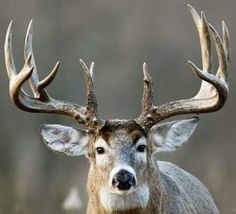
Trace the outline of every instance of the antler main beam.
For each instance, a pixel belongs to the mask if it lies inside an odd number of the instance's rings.
[[[224,105],[229,93],[228,86],[228,65],[230,53],[229,34],[226,24],[222,21],[223,37],[223,42],[220,38],[217,32],[212,25],[207,22],[204,12],[201,12],[201,18],[192,6],[188,4],[188,7],[196,25],[200,39],[202,58],[202,70],[190,61],[188,62],[196,75],[203,80],[199,91],[197,95],[190,99],[180,100],[170,102],[156,107],[153,103],[152,80],[147,68],[146,62],[143,67],[144,75],[144,89],[142,105],[142,113],[136,120],[138,124],[139,124],[146,130],[150,129],[154,124],[160,121],[176,115],[196,113],[204,113],[216,111],[220,109]],[[211,73],[211,46],[210,35],[212,36],[216,49],[219,62],[219,68],[215,75]]]
[[[32,48],[32,38],[33,32],[32,20],[29,24],[28,29],[26,34],[24,52],[25,61],[24,65],[22,69],[19,73],[17,72],[13,57],[12,44],[12,21],[9,25],[7,30],[4,48],[5,54],[5,61],[8,74],[10,81],[10,95],[13,102],[21,109],[30,112],[35,112],[50,113],[63,114],[75,118],[78,122],[83,124],[94,128],[96,126],[103,123],[103,120],[98,118],[97,106],[97,102],[94,85],[93,77],[93,73],[94,63],[91,64],[90,68],[80,59],[80,63],[85,75],[86,84],[87,92],[87,105],[86,107],[75,104],[70,102],[53,99],[53,98],[49,96],[45,89],[54,79],[58,71],[59,65],[59,61],[55,66],[47,77],[40,82],[39,79]],[[28,95],[22,88],[24,83],[29,80],[33,96]]]

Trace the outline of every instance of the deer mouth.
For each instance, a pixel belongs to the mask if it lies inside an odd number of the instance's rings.
[[[127,195],[131,194],[136,191],[137,188],[133,187],[131,187],[128,189],[123,189],[125,190],[119,189],[116,187],[117,188],[113,189],[114,190],[110,193],[114,194],[123,195]]]
[[[101,203],[105,209],[119,211],[130,209],[142,208],[147,206],[149,199],[149,190],[148,185],[144,184],[140,186],[135,188],[133,186],[131,189],[123,191],[119,190],[108,191],[105,187],[100,190],[100,199]]]

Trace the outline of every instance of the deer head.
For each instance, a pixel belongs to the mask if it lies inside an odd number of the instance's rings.
[[[17,73],[14,63],[12,52],[12,21],[7,30],[5,45],[5,61],[10,83],[10,96],[15,105],[24,111],[63,114],[72,117],[79,123],[85,126],[86,130],[58,125],[43,125],[41,129],[42,135],[47,147],[53,151],[62,154],[71,156],[86,155],[90,161],[91,165],[88,184],[90,194],[97,195],[103,206],[108,209],[120,209],[119,197],[128,198],[123,201],[123,209],[134,209],[147,206],[149,199],[151,182],[153,178],[151,174],[155,174],[154,178],[158,180],[158,167],[154,161],[154,154],[164,151],[173,151],[186,142],[193,132],[198,122],[198,117],[159,124],[159,122],[170,117],[183,114],[197,114],[217,111],[224,105],[228,96],[228,64],[230,52],[229,45],[229,34],[225,23],[222,24],[223,32],[223,42],[217,32],[207,21],[203,11],[201,16],[189,5],[200,39],[202,58],[202,70],[189,61],[192,70],[202,81],[199,92],[193,98],[174,101],[161,105],[154,105],[153,101],[152,80],[145,62],[143,66],[144,86],[141,115],[135,119],[127,120],[106,120],[99,118],[93,77],[94,63],[89,67],[80,59],[80,63],[85,76],[87,92],[87,106],[81,106],[73,103],[52,98],[45,89],[54,79],[58,71],[59,63],[55,66],[50,74],[44,79],[39,81],[32,48],[32,20],[30,23],[26,35],[24,53],[25,63],[21,71]],[[219,60],[219,67],[216,74],[211,73],[211,46],[210,35],[213,39]],[[24,91],[22,87],[28,79],[34,96],[31,96]],[[133,197],[132,203],[129,194]]]

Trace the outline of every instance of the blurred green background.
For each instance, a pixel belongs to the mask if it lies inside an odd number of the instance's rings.
[[[0,94],[1,98],[0,111],[0,134],[1,138],[0,147],[0,214],[18,213],[23,214],[62,214],[67,212],[62,207],[63,202],[71,188],[75,186],[79,190],[83,207],[78,213],[85,213],[87,201],[86,183],[89,164],[85,157],[65,157],[54,154],[45,147],[39,132],[40,125],[44,123],[56,123],[75,126],[76,122],[64,116],[41,114],[30,114],[17,109],[10,100],[8,90],[8,81],[4,63],[3,46],[6,30],[10,20],[14,20],[13,33],[14,56],[19,71],[23,64],[23,52],[24,38],[29,20],[34,19],[34,35],[33,44],[35,57],[40,77],[45,77],[51,70],[57,60],[61,61],[60,71],[53,83],[48,88],[49,93],[54,97],[83,104],[85,100],[85,94],[83,78],[78,59],[82,58],[88,63],[95,61],[95,73],[100,115],[104,118],[133,118],[139,115],[143,84],[142,79],[142,62],[147,61],[154,80],[155,103],[163,103],[173,100],[191,97],[196,94],[200,86],[200,81],[191,71],[186,62],[188,58],[200,66],[201,61],[199,39],[192,19],[185,4],[190,3],[199,11],[204,10],[210,23],[221,33],[221,19],[225,20],[229,28],[231,36],[232,58],[230,65],[230,96],[226,105],[219,112],[200,116],[201,120],[199,126],[188,144],[172,154],[160,155],[159,159],[172,161],[193,174],[206,184],[223,214],[231,214],[236,213],[236,159],[235,130],[236,82],[234,53],[235,49],[236,25],[235,0],[209,0],[205,1],[181,0],[148,0],[144,1],[136,0],[72,0],[68,1],[58,0],[0,0],[0,42],[2,51],[0,53]],[[218,69],[217,60],[214,60],[214,70]]]

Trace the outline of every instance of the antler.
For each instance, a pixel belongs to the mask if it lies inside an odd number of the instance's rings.
[[[33,53],[32,46],[32,29],[33,31],[32,20],[29,24],[25,40],[25,46],[24,51],[25,63],[21,71],[18,74],[17,72],[13,58],[12,43],[12,21],[9,25],[7,30],[4,48],[5,54],[5,61],[8,74],[10,81],[10,95],[13,102],[21,109],[30,112],[34,112],[51,113],[62,114],[70,116],[76,119],[80,123],[88,126],[94,128],[99,125],[103,124],[103,120],[98,118],[97,106],[97,102],[94,85],[93,76],[94,63],[92,63],[89,69],[84,62],[80,59],[80,63],[84,72],[85,76],[87,92],[87,105],[86,107],[75,104],[70,102],[53,99],[53,98],[49,96],[45,89],[54,79],[58,71],[59,65],[59,61],[55,66],[47,77],[40,81],[38,75]],[[22,87],[24,83],[29,80],[33,96],[31,96],[24,91]]]
[[[192,6],[188,5],[190,11],[196,25],[200,39],[202,58],[202,70],[189,61],[190,66],[196,75],[203,80],[199,92],[193,98],[189,99],[173,101],[156,107],[153,102],[152,80],[145,62],[143,66],[144,80],[144,88],[142,104],[142,114],[135,120],[144,130],[148,130],[155,124],[160,121],[173,116],[183,114],[198,113],[205,113],[219,110],[225,103],[229,94],[228,85],[228,66],[230,53],[229,34],[228,30],[224,22],[222,22],[223,34],[223,42],[214,28],[207,21],[204,13],[202,11],[201,18]],[[87,106],[85,107],[70,102],[58,100],[51,98],[45,89],[53,80],[58,72],[59,61],[55,66],[50,74],[43,80],[39,81],[32,48],[32,20],[28,28],[25,41],[24,55],[25,57],[25,63],[21,71],[17,73],[12,54],[12,21],[10,24],[7,31],[4,49],[6,66],[10,82],[10,95],[12,100],[20,109],[31,112],[37,112],[63,114],[73,117],[80,123],[92,128],[101,127],[106,123],[98,117],[97,106],[97,102],[94,85],[93,74],[94,63],[88,68],[84,62],[79,60],[85,75],[87,94]],[[211,73],[211,48],[210,33],[216,47],[219,63],[219,68],[215,75]],[[28,95],[22,88],[23,84],[29,80],[33,96]]]
[[[222,21],[223,37],[223,43],[214,27],[207,22],[204,12],[201,12],[201,18],[192,6],[188,5],[190,11],[196,25],[200,39],[202,58],[202,69],[199,68],[190,61],[188,62],[196,75],[203,80],[199,91],[197,95],[190,99],[180,100],[170,102],[156,107],[153,103],[153,99],[152,82],[151,77],[148,71],[146,63],[143,64],[144,80],[144,88],[142,104],[142,113],[136,120],[138,124],[139,124],[146,130],[150,129],[155,124],[160,121],[173,116],[184,114],[213,112],[219,110],[225,103],[228,97],[229,92],[228,87],[228,65],[230,53],[229,34],[226,24]],[[219,62],[219,67],[216,75],[211,73],[211,47],[210,34],[211,34],[215,45]]]

